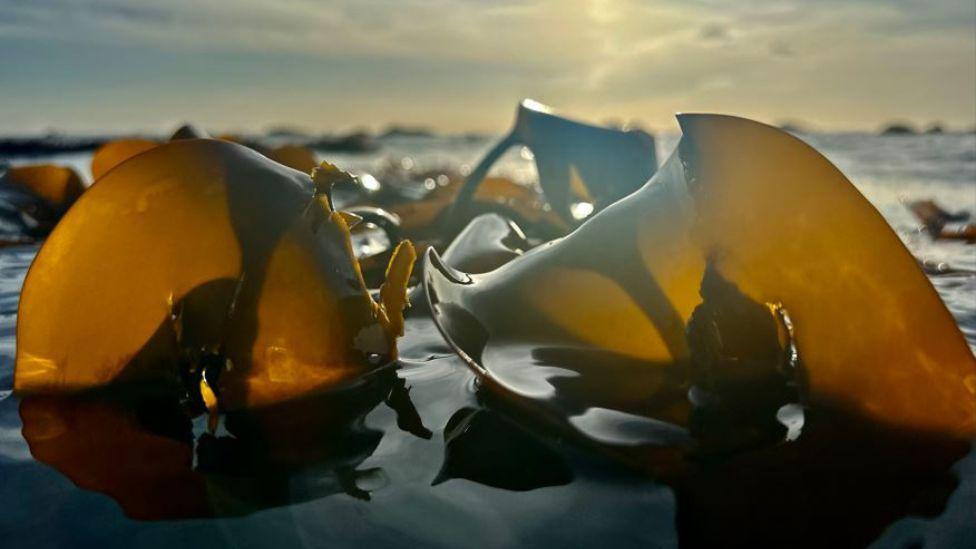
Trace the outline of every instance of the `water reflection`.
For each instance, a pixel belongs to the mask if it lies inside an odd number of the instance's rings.
[[[743,547],[763,544],[796,547],[863,547],[879,537],[889,525],[906,516],[938,516],[960,481],[950,468],[970,451],[970,443],[935,434],[895,428],[823,407],[805,411],[805,424],[798,440],[715,458],[696,459],[689,470],[667,481],[675,490],[677,505],[677,527],[681,547]]]
[[[613,496],[629,502],[642,481],[621,471],[631,471],[671,486],[677,506],[675,525],[680,547],[749,546],[769,542],[793,547],[864,546],[902,516],[937,516],[958,484],[950,466],[971,451],[968,443],[927,433],[901,430],[825,406],[806,408],[804,426],[797,440],[722,452],[703,451],[700,440],[671,440],[671,447],[588,443],[567,438],[513,403],[480,390],[477,401],[456,388],[467,383],[467,376],[410,376],[411,392],[395,372],[388,371],[347,393],[338,393],[227,417],[215,435],[205,434],[201,420],[191,421],[178,403],[170,401],[134,402],[113,394],[27,398],[19,405],[24,434],[36,459],[52,466],[82,488],[106,494],[118,502],[128,517],[144,520],[237,516],[268,508],[345,494],[370,503],[376,517],[387,516],[405,498],[424,507],[447,496],[452,505],[467,505],[467,495],[485,498],[484,505],[518,508],[544,522],[551,517],[522,499],[542,488],[554,500],[578,501]],[[621,509],[635,540],[645,535],[639,515],[656,508]],[[593,528],[608,518],[599,514],[577,519]],[[395,496],[389,502],[376,497],[389,491]],[[437,519],[432,516],[425,527],[435,527]],[[406,531],[423,527],[399,524]],[[497,489],[487,494],[478,485]],[[414,375],[426,367],[413,365]]]
[[[620,467],[644,474],[672,488],[676,503],[676,528],[680,547],[862,547],[879,538],[890,525],[905,517],[935,517],[945,512],[947,501],[960,484],[953,466],[972,451],[971,442],[942,434],[895,427],[827,404],[803,408],[803,429],[775,443],[729,446],[729,438],[755,442],[757,437],[746,425],[727,424],[728,437],[716,441],[713,433],[692,432],[693,440],[675,435],[680,429],[659,421],[658,431],[672,436],[636,437],[637,444],[563,438],[565,433],[544,422],[524,420],[525,412],[518,404],[483,391],[480,400],[487,408],[464,408],[456,412],[444,428],[445,460],[434,484],[455,478],[513,491],[567,485],[583,491],[590,480],[609,481]],[[593,467],[593,450],[610,458],[606,464]]]
[[[550,486],[567,485],[573,478],[570,468],[558,452],[522,428],[499,415],[485,409],[463,408],[455,413],[444,428],[445,456],[443,465],[433,484],[439,484],[454,478],[462,478],[488,486],[514,491],[525,491]]]
[[[266,508],[306,501],[341,493],[368,501],[370,492],[386,484],[381,468],[360,468],[380,442],[384,432],[366,427],[364,417],[383,402],[395,411],[403,430],[428,439],[432,434],[422,424],[403,381],[392,371],[384,371],[349,389],[226,416],[224,428],[215,434],[203,431],[181,402],[159,397],[130,398],[120,392],[28,397],[19,404],[24,434],[34,458],[57,469],[82,488],[106,494],[118,502],[128,517],[149,520],[243,515]]]

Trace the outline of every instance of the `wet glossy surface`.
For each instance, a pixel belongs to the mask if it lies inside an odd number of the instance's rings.
[[[777,537],[786,545],[838,546],[925,547],[970,547],[976,534],[971,518],[976,507],[976,457],[971,448],[903,433],[884,432],[840,418],[817,418],[824,431],[803,430],[803,444],[695,465],[699,474],[689,477],[666,461],[657,478],[620,464],[633,457],[570,444],[505,402],[479,400],[472,374],[453,354],[427,319],[411,318],[399,346],[403,362],[396,375],[404,381],[421,426],[411,419],[403,392],[377,395],[365,388],[341,430],[327,421],[334,407],[307,405],[302,424],[322,437],[291,441],[275,435],[255,436],[247,425],[234,428],[242,441],[264,440],[261,448],[242,453],[205,437],[205,418],[196,419],[188,435],[184,423],[152,421],[114,403],[24,402],[12,397],[0,399],[0,500],[11,503],[0,516],[4,546],[241,546],[378,547],[475,545],[663,547],[706,545],[718,538],[723,546],[751,536]],[[140,521],[125,517],[142,513],[145,519],[167,505],[183,516],[201,512],[187,496],[174,505],[165,495],[178,483],[137,487],[121,482],[120,500],[126,491],[152,503],[140,509],[126,507],[97,489],[109,490],[98,470],[121,454],[105,454],[115,443],[138,457],[161,438],[166,447],[175,449],[167,472],[218,487],[221,498],[206,499],[205,513],[233,515],[221,518]],[[863,188],[917,253],[945,258],[960,267],[976,267],[972,248],[934,245],[911,231],[912,220],[892,198],[912,185],[892,187],[889,162],[881,168],[859,157],[877,153],[853,148],[846,160],[867,183]],[[0,251],[0,390],[12,385],[13,333],[20,284],[35,250],[22,248]],[[915,185],[965,205],[972,189],[969,163],[957,173],[912,164],[897,177],[926,178],[929,186]],[[972,277],[936,277],[932,280],[973,344],[976,319]],[[57,427],[60,409],[72,411],[69,425],[95,424],[115,429],[94,428],[90,442]],[[56,451],[33,455],[24,435],[39,449],[62,436],[66,443],[56,445],[82,473],[57,464]],[[140,468],[134,465],[111,467],[115,477]],[[340,452],[329,447],[332,440],[345,441]],[[227,423],[216,435],[227,436],[233,428]],[[195,457],[197,472],[187,473]],[[160,476],[151,466],[143,474]]]
[[[779,407],[798,401],[814,410],[825,408],[882,425],[969,439],[976,436],[976,361],[952,318],[907,249],[868,202],[825,158],[800,140],[772,127],[730,116],[683,115],[678,118],[685,132],[678,150],[643,188],[599,213],[563,239],[543,245],[491,273],[469,275],[452,271],[430,254],[425,279],[435,321],[455,348],[503,394],[520,399],[590,438],[671,445],[678,434],[664,428],[659,420],[695,429],[697,412],[722,416],[722,432],[730,415],[772,416]],[[685,394],[690,388],[705,396],[690,408]],[[759,428],[743,418],[742,429]]]
[[[338,386],[396,357],[395,339],[402,330],[401,312],[411,260],[398,262],[378,304],[370,298],[349,245],[349,231],[343,217],[331,210],[326,196],[314,194],[313,179],[239,145],[208,138],[169,142],[124,162],[101,178],[64,217],[41,248],[25,282],[21,298],[15,388],[22,394],[51,394],[92,388],[111,383],[148,383],[157,391],[182,381],[193,386],[203,377],[218,394],[222,410],[268,405],[320,389]]]
[[[242,452],[247,445],[221,444],[205,435],[202,418],[192,428],[132,420],[136,413],[116,404],[59,399],[21,402],[11,397],[1,401],[0,499],[19,502],[0,517],[0,531],[18,547],[52,547],[66,544],[164,547],[173,544],[257,547],[271,543],[304,546],[457,546],[477,537],[480,545],[675,547],[683,534],[689,541],[702,534],[728,535],[754,532],[817,546],[824,540],[796,534],[813,532],[856,545],[879,537],[887,524],[894,523],[880,546],[904,546],[924,538],[934,547],[963,547],[970,537],[976,455],[971,453],[953,467],[965,478],[960,486],[945,466],[969,449],[948,447],[936,453],[928,440],[876,438],[870,452],[853,451],[866,441],[855,429],[852,440],[832,440],[812,456],[834,456],[850,474],[821,487],[828,465],[807,463],[798,475],[796,456],[760,454],[741,465],[717,466],[691,484],[673,486],[622,466],[617,459],[545,436],[546,431],[522,428],[502,403],[487,411],[476,395],[473,377],[437,337],[429,320],[409,320],[400,353],[416,361],[404,362],[397,374],[405,383],[424,429],[397,412],[394,398],[366,389],[346,426],[337,430],[304,408],[306,437],[271,436],[263,448]],[[923,444],[933,467],[916,463],[917,478],[892,477],[876,454],[902,458]],[[29,250],[4,252],[3,276],[10,282],[32,257]],[[939,518],[896,520],[906,509],[932,516],[950,493],[949,507]],[[899,495],[920,483],[932,501],[905,502]],[[158,521],[200,514],[230,517]],[[695,511],[676,522],[683,504]],[[324,406],[318,414],[334,411],[335,406]],[[68,430],[51,428],[66,421]]]

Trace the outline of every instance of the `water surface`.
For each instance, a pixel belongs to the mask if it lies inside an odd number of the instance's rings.
[[[35,247],[0,250],[0,502],[0,546],[9,547],[329,546],[336,547],[546,546],[666,547],[708,545],[720,538],[725,546],[756,537],[777,538],[781,545],[912,547],[976,547],[976,453],[900,433],[879,433],[849,422],[839,429],[850,436],[805,441],[803,446],[705,466],[694,478],[656,477],[624,463],[616,456],[566,441],[527,420],[509,406],[479,392],[473,376],[445,344],[428,318],[410,318],[400,345],[403,362],[341,401],[305,403],[296,428],[274,430],[262,447],[244,446],[230,437],[229,428],[273,430],[280,417],[222,427],[215,437],[206,436],[202,419],[190,424],[163,422],[152,412],[100,399],[19,399],[11,396],[17,299]],[[848,175],[918,257],[946,262],[961,270],[976,270],[976,246],[930,241],[899,200],[932,197],[950,209],[976,212],[976,136],[881,137],[849,134],[804,136]],[[471,166],[490,143],[483,140],[440,138],[389,139],[379,152],[366,155],[329,155],[329,160],[354,171],[379,172],[385,162],[406,159],[420,166]],[[974,349],[976,345],[976,277],[964,274],[931,279]],[[516,149],[497,168],[520,181],[530,182],[534,176],[529,156]],[[51,160],[86,167],[86,155],[66,155]],[[665,135],[657,141],[664,159],[676,139]],[[914,463],[907,474],[891,475],[890,465]],[[54,447],[45,442],[57,438],[72,442]]]

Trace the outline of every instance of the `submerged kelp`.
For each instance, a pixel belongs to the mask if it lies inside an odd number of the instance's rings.
[[[478,215],[493,213],[512,219],[531,237],[546,240],[563,236],[594,211],[598,211],[640,187],[654,172],[657,164],[654,138],[642,130],[622,130],[591,125],[561,116],[536,101],[526,100],[519,104],[513,129],[487,152],[469,175],[449,170],[413,170],[393,165],[377,178],[370,176],[369,183],[340,189],[338,201],[343,206],[373,205],[386,209],[398,217],[404,234],[413,239],[432,239],[444,244]],[[518,146],[532,160],[539,176],[538,185],[519,184],[506,177],[490,176],[489,171],[508,149]]]

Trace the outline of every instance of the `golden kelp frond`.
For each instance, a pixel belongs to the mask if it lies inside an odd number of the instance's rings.
[[[678,150],[646,186],[600,213],[564,239],[540,247],[490,274],[469,275],[452,271],[432,256],[427,260],[425,278],[437,325],[470,362],[508,393],[547,403],[579,428],[589,408],[647,415],[650,411],[623,396],[633,393],[626,388],[644,383],[644,400],[692,377],[689,367],[701,339],[689,340],[687,329],[692,314],[702,305],[706,268],[711,267],[727,289],[783,318],[770,320],[781,326],[788,322],[795,337],[769,353],[760,349],[757,356],[778,356],[791,344],[798,351],[800,399],[811,406],[825,406],[891,426],[969,437],[976,435],[976,361],[950,315],[914,259],[880,215],[835,167],[805,143],[772,127],[739,118],[710,115],[680,115],[683,136]],[[688,421],[677,400],[668,408],[660,395],[658,415],[672,421]],[[718,315],[734,315],[751,307],[725,310],[717,299]],[[613,386],[601,397],[592,387]],[[753,356],[731,357],[733,365]],[[732,346],[715,356],[729,356]],[[593,356],[605,359],[596,368]],[[589,394],[576,386],[591,385]],[[742,352],[756,351],[749,343]]]
[[[507,178],[501,177],[486,177],[474,194],[474,201],[478,203],[498,205],[508,209],[519,217],[521,222],[534,224],[541,223],[565,233],[572,227],[553,212],[548,203],[545,196],[530,186],[518,184]]]
[[[98,180],[111,169],[132,157],[159,146],[159,142],[151,140],[134,138],[135,139],[122,139],[108,142],[97,149],[92,158],[91,169],[93,180]]]
[[[220,381],[221,406],[227,409],[263,406],[293,397],[299,393],[311,392],[350,381],[374,366],[386,363],[395,358],[395,337],[387,338],[388,331],[360,276],[349,242],[349,231],[342,217],[331,211],[324,195],[313,199],[276,243],[267,262],[260,288],[253,300],[245,296],[238,298],[233,315],[243,323],[255,318],[258,330],[253,336],[245,331],[234,331],[228,340],[227,355],[245,365],[241,374],[222,375]]]
[[[410,241],[402,241],[396,247],[390,260],[385,276],[385,281],[380,289],[380,303],[388,322],[387,327],[388,335],[392,340],[403,335],[404,319],[404,310],[410,305],[407,296],[407,288],[413,266],[416,260],[416,251]]]
[[[226,175],[247,163],[241,150],[191,142],[184,142],[157,149],[107,176],[85,194],[55,228],[30,268],[21,296],[18,325],[15,389],[23,392],[73,390],[104,384],[117,377],[172,314],[174,305],[198,285],[223,278],[236,279],[241,270],[241,250],[233,229],[228,203]],[[176,348],[161,350],[164,360],[175,360]]]
[[[162,142],[155,140],[140,138],[125,138],[111,141],[101,146],[95,153],[91,162],[92,179],[97,180],[111,169],[132,157],[146,151],[159,146]],[[170,137],[168,141],[210,138],[206,132],[191,124],[185,124],[177,129]]]
[[[505,177],[487,177],[480,183],[470,203],[466,204],[463,211],[453,212],[466,224],[468,220],[485,213],[496,213],[515,219],[518,223],[538,229],[539,233],[546,235],[563,235],[572,227],[551,210],[543,194],[530,186],[518,184]],[[400,227],[407,235],[428,235],[453,228],[442,226],[461,189],[462,180],[452,178],[446,185],[438,187],[419,200],[405,200],[383,205],[402,220]]]
[[[156,380],[160,385],[177,383],[186,361],[198,375],[203,357],[218,358],[222,366],[209,381],[224,409],[264,404],[322,388],[369,369],[395,355],[352,257],[345,222],[330,211],[325,196],[316,196],[309,176],[282,166],[245,147],[216,140],[181,140],[157,147],[108,173],[72,207],[44,244],[28,274],[20,301],[15,391],[26,393],[73,391],[115,382]]]
[[[302,172],[310,174],[319,164],[315,154],[312,150],[307,147],[299,145],[285,145],[270,149],[267,154],[271,159],[279,163]]]
[[[84,192],[85,188],[83,181],[76,171],[68,167],[58,166],[49,164],[9,167],[0,179],[5,183],[14,185],[46,201],[55,208],[65,211]]]
[[[267,147],[238,135],[230,134],[220,134],[217,139],[245,145],[279,163],[307,174],[311,173],[319,164],[315,152],[308,147],[301,145],[285,145],[277,147]]]
[[[160,145],[160,141],[138,138],[113,140],[101,146],[94,154],[91,165],[93,179],[97,180],[112,168],[134,156]],[[283,165],[308,174],[318,165],[315,153],[306,147],[298,145],[287,145],[269,149],[246,143],[241,139],[231,135],[222,135],[218,139],[249,146],[269,158]],[[190,124],[179,127],[172,135],[168,141],[196,139],[207,139],[211,137],[204,131]]]
[[[313,167],[308,173],[310,174],[317,193],[328,195],[333,185],[340,182],[351,182],[355,180],[351,175],[328,162],[323,162]]]

